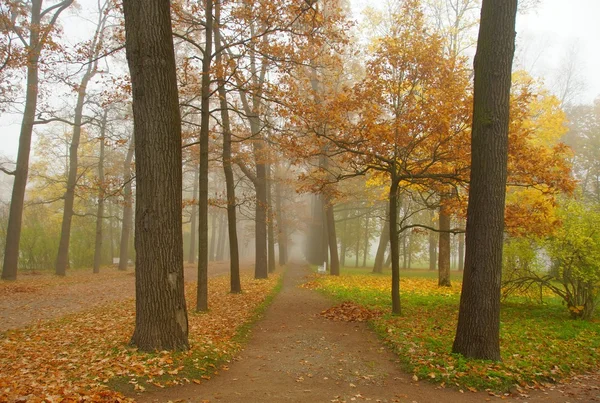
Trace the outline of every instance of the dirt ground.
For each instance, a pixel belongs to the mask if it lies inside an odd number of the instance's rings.
[[[288,268],[284,281],[284,287],[255,327],[246,347],[235,361],[217,375],[200,385],[195,384],[132,396],[141,402],[350,402],[356,401],[426,403],[462,403],[494,401],[521,402],[587,402],[600,401],[600,378],[599,374],[583,375],[543,390],[531,390],[524,394],[496,397],[483,392],[474,393],[439,387],[422,380],[414,381],[411,375],[401,371],[396,358],[364,323],[333,322],[319,315],[336,303],[314,291],[298,287],[309,273],[306,265],[296,264]],[[111,267],[94,276],[88,272],[72,272],[64,279],[50,275],[32,276],[22,275],[16,283],[2,283],[0,289],[0,331],[27,326],[41,320],[51,319],[78,312],[112,301],[134,298],[134,276],[131,270],[123,273]],[[209,276],[225,275],[229,267],[225,261],[209,265]],[[185,275],[186,281],[196,281],[196,265],[187,265]],[[244,265],[242,270],[251,270],[251,265]]]
[[[0,332],[31,325],[41,320],[57,318],[111,302],[135,297],[135,277],[131,268],[126,271],[119,271],[114,267],[102,268],[100,273],[94,274],[89,271],[78,270],[67,273],[67,277],[61,278],[49,273],[37,274],[19,274],[17,282],[2,282],[0,289]],[[229,269],[229,262],[210,262],[209,267],[209,277],[228,274]],[[197,282],[197,266],[192,264],[186,264],[184,278],[186,282]],[[240,270],[251,270],[251,264],[243,264]]]
[[[253,331],[250,341],[239,357],[216,376],[200,385],[193,384],[134,396],[140,402],[326,402],[351,402],[355,401],[424,403],[453,402],[461,403],[495,401],[544,402],[567,402],[600,400],[600,390],[589,385],[559,386],[547,391],[532,391],[531,395],[494,397],[484,392],[475,393],[439,387],[424,381],[414,381],[411,375],[400,370],[397,359],[363,323],[334,322],[322,317],[320,313],[336,303],[314,291],[298,287],[308,273],[305,266],[295,264],[287,270],[282,290]]]

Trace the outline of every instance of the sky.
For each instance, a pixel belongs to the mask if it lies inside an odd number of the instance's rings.
[[[581,103],[591,103],[600,93],[600,44],[600,25],[597,20],[600,15],[600,0],[541,0],[536,9],[530,11],[525,15],[521,14],[517,15],[517,47],[515,66],[526,69],[538,77],[543,77],[546,85],[552,90],[557,78],[555,73],[559,67],[565,63],[565,58],[573,54],[578,62],[580,78],[584,86],[579,98]],[[20,116],[0,115],[0,162],[7,157],[14,160],[17,151]],[[70,38],[76,37],[76,34],[69,31],[81,24],[72,14],[67,20],[65,31]],[[367,4],[378,4],[368,0],[353,0],[353,10],[359,10]],[[80,3],[96,3],[90,0],[81,0]]]

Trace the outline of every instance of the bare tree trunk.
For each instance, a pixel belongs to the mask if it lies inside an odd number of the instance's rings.
[[[211,79],[210,71],[211,67],[213,26],[213,0],[205,0],[205,45],[202,66],[202,83],[201,90],[202,94],[201,105],[200,154],[199,181],[199,206],[198,210],[199,218],[199,244],[197,296],[196,312],[208,311],[208,191],[208,180],[209,168],[208,164],[209,152],[210,89]]]
[[[369,239],[370,231],[369,233],[370,217],[370,209],[366,213],[365,233],[364,253],[363,256],[362,267],[366,267],[366,263],[369,253]]]
[[[181,218],[182,198],[182,170],[181,125],[169,3],[161,0],[124,0],[123,5],[125,20],[127,58],[132,82],[136,170],[136,218],[135,233],[136,259],[136,323],[131,342],[143,351],[188,349],[188,322],[184,288],[182,222]]]
[[[274,224],[274,217],[272,205],[272,189],[271,170],[271,166],[267,165],[266,169],[267,173],[267,194],[268,216],[268,269],[269,273],[273,273],[276,269],[275,256]]]
[[[104,182],[105,178],[104,173],[105,145],[105,135],[107,120],[107,111],[105,109],[101,125],[100,146],[100,152],[98,164],[98,180],[100,184],[98,191],[98,204],[96,216],[96,226],[95,249],[94,258],[93,273],[99,273],[102,259],[103,226],[105,197],[105,186]]]
[[[124,163],[123,168],[123,179],[125,184],[123,192],[124,204],[120,243],[119,258],[119,264],[118,269],[122,271],[127,269],[129,260],[129,251],[131,231],[133,226],[133,211],[132,180],[131,169],[135,147],[134,138],[132,137]],[[112,225],[111,228],[111,244],[113,244],[112,237]],[[110,257],[114,256],[114,250]]]
[[[428,234],[429,248],[429,271],[435,271],[437,267],[437,246],[438,242],[437,238],[437,234],[434,230],[429,230]],[[430,219],[429,225],[434,226],[433,221],[434,223],[434,212],[431,208],[429,211],[429,221]]]
[[[500,297],[506,185],[511,76],[515,44],[515,25],[518,0],[505,0],[501,1],[483,0],[479,34],[474,66],[474,90],[471,173],[467,214],[465,266],[460,303],[457,331],[452,351],[471,358],[494,360],[501,360],[499,340],[500,320]]]
[[[223,261],[225,253],[226,235],[226,218],[219,210],[218,220],[219,224],[218,225],[217,251],[215,260],[219,261]]]
[[[359,263],[359,257],[360,251],[361,239],[360,234],[361,236],[360,225],[360,217],[361,216],[357,217],[357,222],[356,241],[356,250],[355,263],[355,267],[358,267]]]
[[[460,233],[462,234],[458,234],[458,270],[463,272],[464,268],[464,256],[465,238],[464,234]]]
[[[222,154],[224,174],[225,175],[227,202],[227,212],[228,232],[230,248],[230,291],[233,293],[239,293],[242,291],[241,287],[239,261],[239,251],[237,227],[235,185],[232,164],[231,138],[232,138],[229,115],[229,109],[227,101],[227,94],[225,88],[225,81],[222,77],[218,77],[218,91],[220,103],[222,126],[223,124],[223,149]],[[216,46],[221,46],[220,23],[220,10],[221,5],[220,1],[215,1],[215,16],[214,33]],[[222,48],[216,54],[216,64],[221,66],[222,60]]]
[[[342,233],[340,241],[341,242],[340,249],[340,266],[345,268],[346,264],[347,244],[347,229],[348,213],[348,209],[344,207],[342,218],[343,222]]]
[[[210,215],[211,219],[211,226],[210,247],[208,257],[210,261],[215,261],[217,254],[217,228],[218,230],[217,221],[217,213],[213,211]]]
[[[276,205],[276,216],[277,222],[278,234],[279,264],[281,267],[287,263],[287,231],[286,224],[283,218],[282,207],[282,193],[281,189],[280,178],[277,178],[275,185]]]
[[[192,209],[190,217],[190,237],[189,244],[188,263],[192,264],[196,262],[196,244],[197,222],[197,202],[199,182],[199,166],[196,166],[194,172],[194,181],[192,195],[193,202],[192,205]]]
[[[445,201],[446,197],[442,197],[440,202],[441,204],[439,215],[439,240],[438,269],[439,267],[438,276],[438,286],[451,287],[450,274],[451,248],[450,247],[450,215],[446,212]]]
[[[399,315],[401,314],[400,293],[399,282],[400,278],[399,274],[400,270],[399,263],[399,251],[398,218],[398,193],[399,181],[392,175],[389,193],[389,230],[390,250],[392,270],[392,289],[391,293],[392,303],[392,314]]]
[[[390,237],[389,216],[390,214],[388,205],[385,210],[385,214],[384,223],[379,242],[378,248],[376,253],[374,265],[373,269],[373,273],[382,273],[385,257],[385,253],[387,248],[390,241]]]

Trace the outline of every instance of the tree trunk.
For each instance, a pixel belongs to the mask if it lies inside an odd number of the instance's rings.
[[[258,138],[253,142],[254,149],[254,153],[256,164],[256,181],[255,185],[256,195],[255,218],[255,278],[260,279],[268,277],[267,237],[267,203],[266,168],[264,161],[264,157],[265,146],[262,138]]]
[[[202,65],[201,104],[200,153],[199,182],[199,205],[198,209],[199,219],[199,243],[197,297],[196,311],[201,312],[208,310],[208,199],[209,148],[210,92],[211,77],[210,73],[212,53],[213,17],[213,0],[205,0],[205,45]]]
[[[509,112],[512,62],[515,48],[515,27],[517,0],[505,0],[501,1],[483,0],[480,27],[474,67],[474,102],[473,115],[471,173],[467,214],[465,264],[457,330],[452,351],[471,358],[501,360],[499,341],[501,276],[507,167]]]
[[[196,244],[197,222],[197,212],[198,206],[197,202],[199,182],[199,166],[196,166],[194,172],[194,179],[192,195],[193,202],[192,205],[192,209],[190,217],[190,238],[189,242],[188,263],[192,264],[196,262]]]
[[[119,264],[118,269],[122,271],[127,270],[129,259],[129,251],[131,231],[133,226],[133,208],[131,167],[133,159],[135,147],[134,137],[130,142],[123,168],[123,179],[125,183],[123,193],[124,203],[119,255]],[[111,244],[113,243],[111,234]],[[111,254],[111,260],[113,255],[115,254]]]
[[[401,315],[400,293],[399,282],[400,278],[399,274],[400,270],[399,263],[399,245],[398,222],[398,193],[399,181],[392,175],[390,188],[389,191],[389,218],[389,230],[390,250],[392,270],[392,288],[391,292],[392,304],[392,313],[395,315]]]
[[[219,221],[218,228],[217,248],[217,252],[215,260],[219,261],[223,261],[225,253],[226,235],[226,217],[219,210],[218,223]]]
[[[434,230],[429,230],[429,270],[432,271],[436,270],[437,266],[437,245],[438,241],[437,239],[437,234]],[[433,221],[434,223],[434,211],[429,209],[430,226],[434,226]]]
[[[267,195],[268,217],[268,269],[269,273],[273,273],[276,269],[275,256],[274,224],[274,217],[272,205],[272,195],[271,166],[267,164]]]
[[[408,260],[407,239],[407,234],[403,232],[400,238],[402,246],[402,254],[403,260],[402,269],[405,270],[408,268]]]
[[[78,95],[74,117],[74,123],[69,153],[69,165],[66,191],[64,195],[64,201],[63,214],[59,244],[55,268],[55,273],[60,276],[64,276],[69,263],[69,248],[72,218],[74,213],[75,188],[77,184],[78,158],[78,152],[81,135],[81,129],[83,117],[83,109],[89,81],[94,76],[95,72],[94,63],[90,63],[86,72],[83,77],[78,90]]]
[[[210,247],[208,257],[210,261],[215,261],[217,254],[217,228],[218,230],[217,221],[217,215],[215,211],[210,214],[211,220],[211,226]]]
[[[275,185],[276,207],[276,216],[277,222],[278,234],[279,264],[281,267],[287,263],[287,230],[285,222],[283,218],[282,207],[282,193],[281,189],[280,178],[277,178]]]
[[[463,272],[464,268],[464,256],[465,238],[464,234],[460,233],[462,234],[458,234],[458,270]]]
[[[103,226],[105,197],[105,186],[104,182],[105,178],[104,173],[105,143],[105,134],[107,119],[107,111],[105,109],[101,125],[100,146],[100,152],[98,164],[98,179],[99,183],[98,196],[98,204],[96,216],[96,227],[95,248],[93,269],[93,273],[99,273],[102,259]]]
[[[342,216],[343,224],[342,234],[340,238],[341,245],[340,246],[340,266],[345,268],[346,264],[347,244],[347,233],[348,209],[344,207]]]
[[[230,291],[233,293],[239,293],[242,291],[241,287],[239,261],[239,250],[237,230],[235,184],[231,159],[232,159],[231,142],[232,135],[230,126],[229,111],[225,86],[225,81],[223,77],[218,77],[218,91],[220,103],[222,126],[223,124],[223,149],[222,153],[223,165],[226,186],[227,206],[227,214],[228,232],[230,248]],[[217,46],[221,46],[220,23],[220,0],[215,3],[215,19],[214,30],[215,42]],[[222,62],[222,48],[216,54],[216,63],[219,67]]]
[[[361,239],[360,237],[361,233],[360,228],[360,217],[361,216],[357,217],[357,222],[356,241],[356,246],[355,267],[358,267],[359,263],[359,256],[360,248],[361,242],[360,244]]]
[[[438,269],[439,267],[438,276],[438,286],[451,287],[450,274],[451,249],[450,247],[450,217],[446,210],[444,203],[445,197],[441,197],[441,205],[439,215],[439,240]]]
[[[363,256],[362,267],[366,267],[366,263],[369,253],[369,239],[370,231],[369,233],[370,215],[370,209],[369,209],[366,216],[365,231],[364,252]]]
[[[373,273],[382,273],[385,259],[385,253],[389,243],[390,239],[389,214],[390,216],[389,207],[387,205],[385,212],[384,224],[380,238],[378,248],[376,253],[374,265],[373,269]]]
[[[337,239],[335,225],[334,213],[334,209],[329,196],[327,193],[324,196],[325,200],[325,204],[326,208],[325,213],[327,225],[327,235],[329,247],[330,261],[330,274],[333,275],[339,276],[340,272],[340,267],[337,246]]]
[[[27,76],[25,106],[22,119],[16,165],[9,214],[2,275],[3,280],[16,280],[19,254],[20,237],[22,225],[22,219],[30,156],[32,134],[36,113],[38,93],[38,65],[41,48],[39,26],[40,28],[42,0],[31,0],[31,15],[29,53],[27,64]]]
[[[181,218],[182,198],[182,166],[181,129],[174,50],[173,46],[169,2],[160,0],[123,0],[126,36],[126,50],[132,85],[136,170],[136,213],[135,217],[136,275],[136,323],[131,342],[143,351],[188,349],[188,322],[184,290],[182,222]]]

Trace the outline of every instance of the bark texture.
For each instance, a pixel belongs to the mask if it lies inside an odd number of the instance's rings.
[[[474,67],[474,96],[471,173],[467,214],[465,266],[456,336],[453,346],[453,352],[480,359],[500,360],[499,336],[501,275],[507,167],[509,112],[512,62],[515,48],[515,27],[517,0],[505,0],[501,1],[483,0],[480,27]]]
[[[136,205],[135,224],[136,268],[136,323],[131,342],[140,349],[146,351],[188,349],[188,325],[186,304],[184,294],[182,222],[181,216],[182,196],[182,170],[181,127],[170,12],[170,2],[166,0],[124,0],[123,5],[125,20],[127,58],[132,82],[136,172]]]

